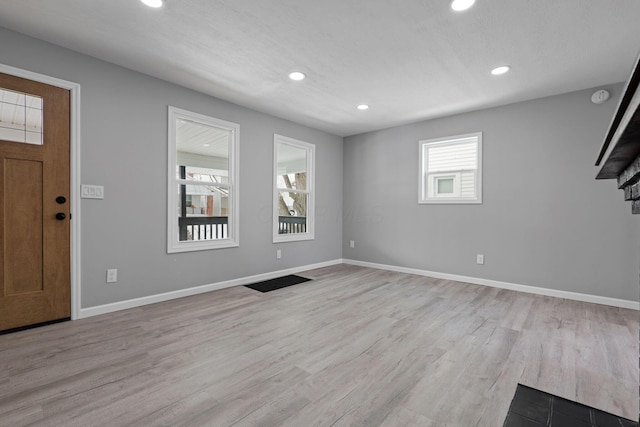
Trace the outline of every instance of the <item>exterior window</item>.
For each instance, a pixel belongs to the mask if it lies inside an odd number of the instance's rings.
[[[309,240],[314,238],[314,169],[315,145],[276,134],[274,138],[274,203],[273,242],[282,242],[302,240]]]
[[[482,203],[482,132],[443,138],[419,141],[420,167],[419,203]]]
[[[238,246],[238,143],[239,125],[169,106],[168,136],[168,253],[212,249]]]
[[[434,175],[434,189],[436,197],[452,197],[457,195],[460,193],[459,184],[459,178],[460,174],[449,174],[441,176]]]

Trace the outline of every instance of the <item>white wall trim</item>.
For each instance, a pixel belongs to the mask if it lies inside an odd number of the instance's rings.
[[[633,301],[600,296],[552,289],[511,283],[487,279],[443,273],[411,268],[381,264],[348,259],[343,259],[343,263],[357,266],[373,268],[430,277],[498,288],[534,294],[567,299],[611,306],[635,310],[640,310],[640,303]]]
[[[342,264],[346,264],[392,271],[480,285],[529,293],[617,307],[636,310],[640,310],[640,306],[638,302],[599,296],[510,283],[486,279],[416,269],[347,259],[337,259],[323,262],[265,273],[184,289],[143,297],[80,309],[78,318],[84,318],[171,300],[213,291],[231,287],[245,285],[282,276],[319,268]]]
[[[342,263],[342,259],[332,260],[308,265],[280,270],[241,278],[184,289],[133,299],[80,309],[79,318],[84,318],[113,312],[142,306],[213,291],[231,287],[245,285],[286,275],[298,273],[304,271],[340,264]]]
[[[76,83],[37,73],[6,65],[0,63],[0,72],[6,74],[15,76],[66,89],[70,91],[70,162],[71,169],[70,182],[70,210],[72,217],[70,225],[71,257],[70,273],[71,299],[71,318],[74,320],[79,318],[81,307],[81,232],[80,195],[80,166],[81,126],[80,85]]]

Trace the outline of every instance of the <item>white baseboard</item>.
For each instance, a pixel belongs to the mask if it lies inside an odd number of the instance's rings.
[[[368,262],[347,259],[343,259],[342,263],[385,270],[431,277],[441,279],[450,280],[511,290],[528,293],[548,296],[573,300],[636,310],[640,310],[640,303],[635,301],[626,300],[572,292],[551,289],[511,283],[479,278],[423,270]]]
[[[231,287],[244,285],[313,269],[336,265],[341,263],[437,278],[518,291],[535,294],[599,304],[636,310],[640,310],[639,302],[585,294],[551,289],[478,278],[389,265],[346,259],[337,259],[324,262],[281,270],[220,282],[138,298],[85,308],[80,308],[78,318],[84,318],[142,306]]]
[[[276,271],[210,284],[143,297],[96,306],[85,308],[80,308],[78,318],[84,318],[113,312],[117,311],[146,305],[218,290],[230,287],[244,285],[271,279],[282,276],[318,268],[341,264],[343,259],[337,259],[324,262]]]

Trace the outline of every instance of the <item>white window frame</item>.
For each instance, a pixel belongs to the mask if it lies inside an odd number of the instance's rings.
[[[482,204],[482,132],[476,132],[467,134],[424,140],[419,141],[419,167],[418,204]],[[460,191],[460,177],[463,170],[458,170],[440,171],[430,174],[428,168],[428,152],[427,148],[430,146],[437,146],[454,145],[463,143],[467,143],[470,138],[475,139],[477,144],[477,156],[475,174],[475,193],[476,197],[470,197],[452,196],[444,194],[437,194],[437,189],[436,182],[438,177],[454,177],[454,194]],[[433,185],[433,196],[430,190]]]
[[[174,107],[168,106],[168,158],[167,213],[168,217],[167,224],[167,252],[172,253],[207,250],[234,247],[239,246],[239,129],[238,124]],[[225,130],[230,131],[228,171],[228,183],[215,185],[229,188],[229,206],[231,211],[228,220],[227,231],[229,237],[224,239],[193,241],[179,241],[177,236],[179,232],[178,217],[175,210],[179,203],[178,196],[178,186],[183,184],[194,185],[192,181],[181,180],[176,177],[177,155],[176,132],[176,120],[184,120]]]
[[[273,243],[289,242],[295,241],[313,240],[315,235],[315,146],[316,145],[274,133],[273,156]],[[278,187],[278,165],[277,150],[278,144],[286,144],[298,148],[306,150],[307,154],[306,158],[307,182],[307,186],[306,190],[294,190]],[[306,193],[308,197],[307,202],[306,233],[279,234],[279,208],[278,199],[280,190],[285,190],[291,192]]]

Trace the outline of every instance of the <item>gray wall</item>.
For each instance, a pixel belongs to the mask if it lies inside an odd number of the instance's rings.
[[[596,181],[594,163],[622,89],[619,83],[610,87],[614,98],[599,106],[590,103],[591,90],[577,92],[442,118],[345,138],[344,153],[344,221],[343,258],[358,260],[623,299],[637,301],[640,252],[640,216],[633,216],[614,180]],[[476,132],[483,131],[483,205],[418,205],[418,140]],[[485,255],[485,265],[476,265],[476,256],[479,252]],[[349,248],[349,240],[355,240],[356,248]]]
[[[640,218],[633,216],[613,181],[595,181],[593,164],[622,87],[612,86],[614,99],[599,107],[588,102],[591,91],[578,92],[433,120],[346,138],[343,146],[342,138],[260,113],[0,28],[0,63],[82,84],[82,183],[105,185],[105,200],[82,200],[82,308],[340,258],[347,258],[631,300],[636,300],[640,250]],[[240,248],[167,255],[166,251],[166,136],[167,104],[240,123],[240,209]],[[271,242],[271,188],[273,132],[317,144],[317,221],[315,241],[275,244]],[[418,140],[465,133],[482,130],[484,147],[483,205],[418,205]],[[119,268],[119,283],[105,284],[105,269]],[[475,254],[485,253],[486,265],[475,265]],[[275,260],[275,248],[283,249],[283,260]],[[356,240],[356,249],[348,248],[348,240]]]
[[[263,114],[77,53],[0,28],[0,63],[75,82],[81,84],[81,183],[105,185],[105,200],[82,200],[82,304],[83,308],[335,259],[341,258],[342,221],[340,216],[342,199],[342,138]],[[167,114],[168,104],[240,124],[240,247],[178,254],[166,254]],[[313,241],[272,244],[272,154],[274,133],[316,144],[316,237]],[[105,284],[106,268],[118,268],[118,283]],[[283,259],[275,260],[276,248],[282,249]]]

